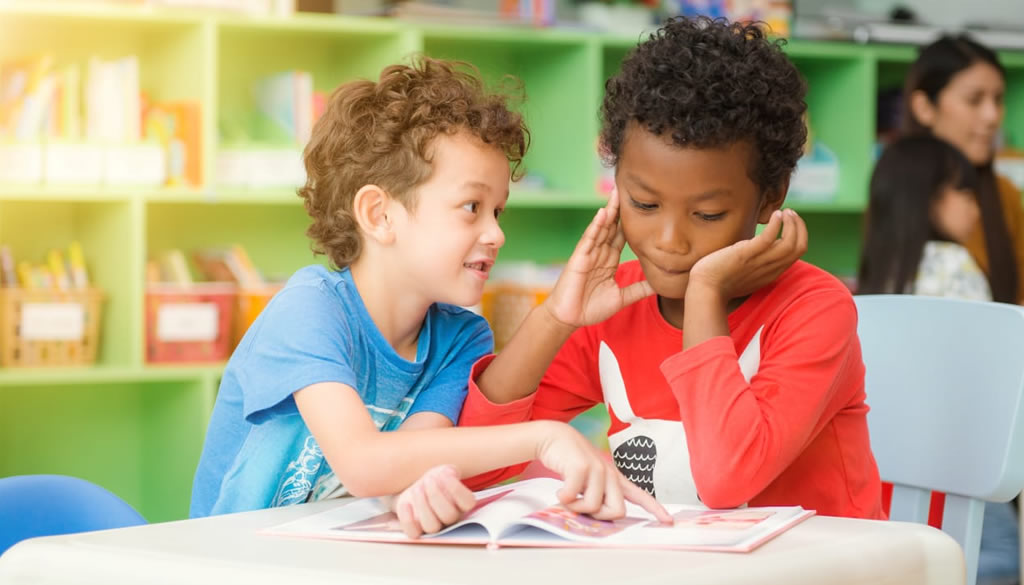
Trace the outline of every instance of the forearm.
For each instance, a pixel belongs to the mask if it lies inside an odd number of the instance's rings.
[[[691,283],[685,295],[685,310],[683,320],[683,349],[686,350],[715,337],[731,335],[728,324],[727,300],[718,292],[695,283]]]
[[[787,457],[781,456],[782,445],[779,430],[769,419],[758,400],[757,394],[741,374],[734,358],[715,359],[691,354],[685,357],[700,359],[701,363],[697,368],[680,373],[678,365],[685,356],[677,356],[665,362],[676,364],[662,370],[676,370],[675,376],[666,376],[679,406],[680,418],[686,432],[691,471],[703,502],[712,507],[730,508],[744,503],[764,489],[785,466]],[[707,353],[711,346],[696,347],[697,352]],[[726,344],[717,340],[712,345]]]
[[[460,478],[474,476],[493,469],[506,467],[534,459],[542,439],[546,434],[542,426],[556,423],[538,421],[521,424],[486,427],[425,429],[396,432],[370,432],[357,437],[340,452],[325,452],[328,462],[351,494],[362,497],[396,494],[410,485],[429,469],[442,464],[452,464],[458,469]]]
[[[492,402],[502,404],[523,398],[535,391],[549,366],[574,329],[555,320],[544,306],[533,307],[511,339],[476,381],[482,393]]]

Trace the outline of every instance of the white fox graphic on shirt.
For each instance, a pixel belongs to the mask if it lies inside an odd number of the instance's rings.
[[[653,495],[662,503],[694,504],[699,502],[690,467],[689,455],[684,428],[681,422],[661,419],[647,419],[636,416],[631,406],[618,360],[607,344],[602,341],[599,348],[599,374],[606,407],[617,419],[627,426],[622,430],[609,436],[609,445],[617,468],[631,481]],[[759,328],[738,359],[742,374],[748,383],[760,367],[760,344],[761,330]]]

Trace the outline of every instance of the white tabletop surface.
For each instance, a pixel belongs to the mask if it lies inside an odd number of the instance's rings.
[[[814,516],[750,553],[709,553],[643,550],[581,549],[527,549],[356,543],[291,538],[258,534],[259,530],[340,504],[329,501],[318,503],[209,518],[74,535],[47,537],[23,541],[0,556],[0,583],[75,583],[112,585],[146,583],[314,585],[390,584],[417,585],[454,584],[532,585],[568,583],[631,585],[678,584],[807,584],[854,585],[882,583],[908,585],[961,585],[965,582],[963,556],[956,541],[934,528],[913,524]]]

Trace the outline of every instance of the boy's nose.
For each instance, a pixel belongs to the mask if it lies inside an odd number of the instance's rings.
[[[481,243],[499,248],[502,247],[505,241],[505,236],[503,231],[495,220],[481,235]]]
[[[687,240],[682,220],[666,220],[660,227],[657,236],[656,247],[665,252],[676,254],[685,254],[688,250]]]

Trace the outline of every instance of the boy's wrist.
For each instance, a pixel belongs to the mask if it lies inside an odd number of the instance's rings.
[[[526,424],[531,426],[528,430],[530,437],[534,439],[533,445],[534,449],[533,459],[538,460],[542,459],[545,451],[549,445],[556,441],[562,431],[565,424],[550,420],[535,420]]]
[[[729,300],[718,287],[698,280],[689,282],[685,295],[685,305],[688,309],[696,305],[707,307],[708,306],[725,306]]]
[[[531,311],[539,314],[539,318],[544,323],[545,329],[566,340],[578,327],[568,323],[556,317],[547,299]]]

